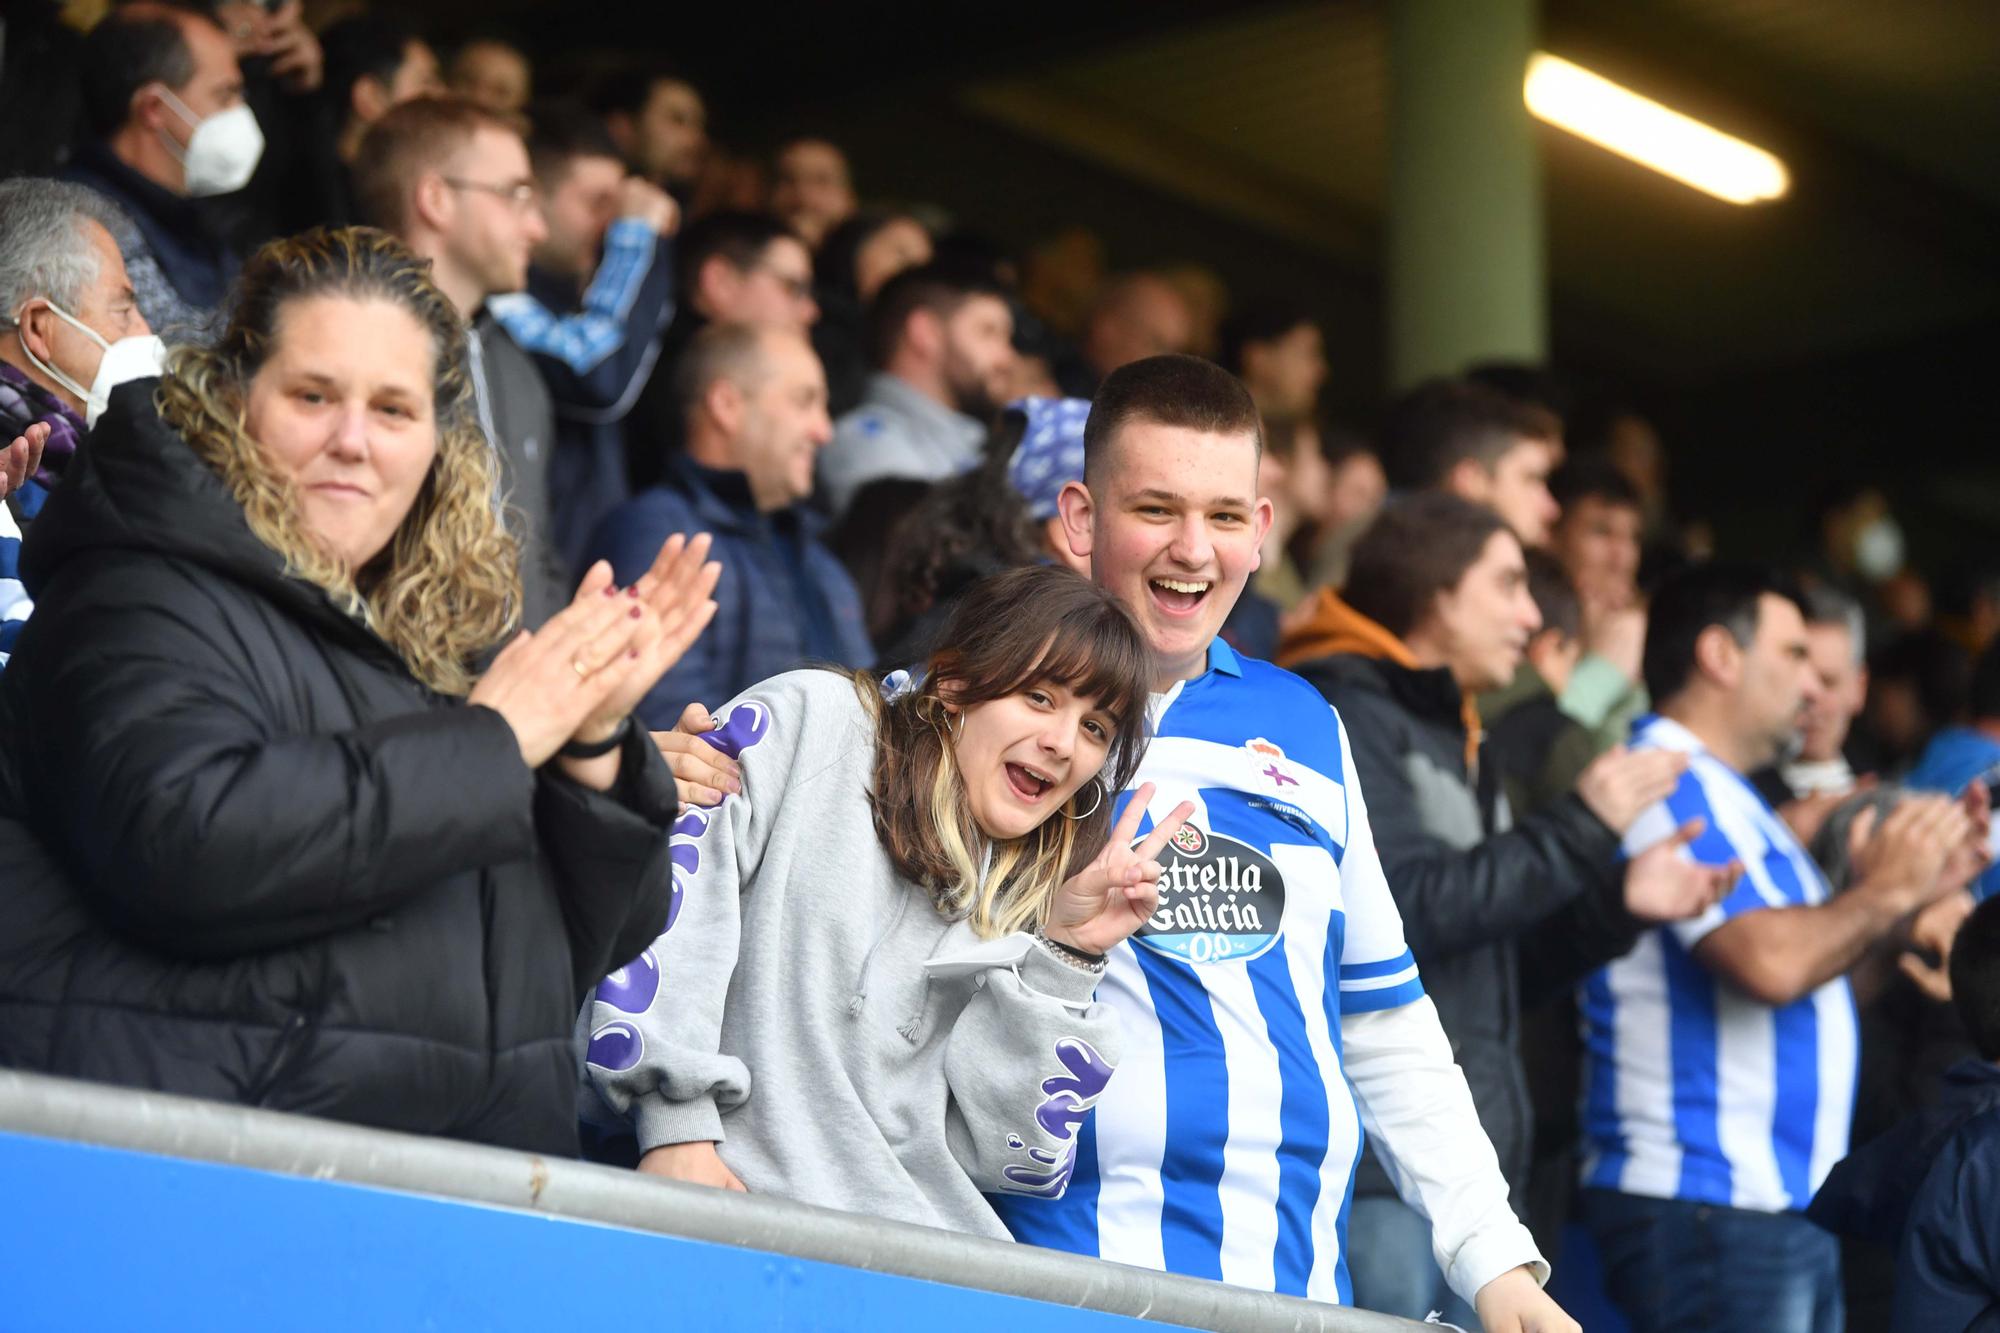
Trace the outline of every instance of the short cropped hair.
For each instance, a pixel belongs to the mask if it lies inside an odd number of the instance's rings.
[[[1582,625],[1580,599],[1574,582],[1560,559],[1539,547],[1525,550],[1528,589],[1540,615],[1543,629],[1556,631],[1568,641],[1580,638]]]
[[[191,17],[211,21],[197,14],[178,17],[165,5],[113,6],[84,39],[79,57],[83,107],[90,132],[97,137],[108,137],[128,121],[135,92],[156,82],[176,91],[184,89],[196,74],[196,60],[183,32],[182,21]]]
[[[690,340],[674,369],[673,386],[683,419],[690,417],[710,386],[723,378],[748,391],[761,383],[769,361],[764,355],[765,339],[772,331],[750,323],[718,323],[705,326]]]
[[[1952,947],[1948,969],[1954,1005],[1976,1050],[1985,1061],[2000,1061],[2000,898],[1990,898],[1976,908],[1961,926]]]
[[[566,178],[572,163],[581,158],[606,158],[622,164],[623,158],[601,120],[580,103],[562,100],[536,102],[527,111],[530,127],[526,138],[533,174],[544,190],[552,190]]]
[[[1260,459],[1263,446],[1261,418],[1252,397],[1239,379],[1211,361],[1184,354],[1162,354],[1132,362],[1108,374],[1096,394],[1084,431],[1085,485],[1095,489],[1118,433],[1128,424],[1137,421],[1220,435],[1248,435]]]
[[[707,214],[682,230],[677,243],[677,273],[680,292],[692,293],[702,268],[712,258],[719,257],[742,273],[756,267],[774,242],[786,238],[803,241],[789,224],[772,214],[752,211],[725,210]]]
[[[1711,626],[1723,626],[1738,645],[1747,647],[1756,636],[1762,598],[1768,595],[1791,601],[1805,614],[1802,595],[1790,580],[1765,566],[1724,562],[1692,566],[1669,578],[1656,589],[1650,602],[1642,666],[1643,681],[1656,707],[1678,696],[1694,678],[1698,638]]]
[[[986,295],[1005,302],[1007,293],[994,276],[969,265],[929,263],[901,271],[884,284],[868,307],[866,322],[866,349],[870,366],[878,370],[886,367],[894,355],[913,314],[927,310],[941,320],[949,319],[968,298]]]
[[[445,96],[412,99],[390,109],[365,132],[353,169],[354,190],[362,217],[370,224],[398,234],[407,226],[411,194],[424,172],[441,168],[470,144],[478,130],[491,129],[510,134],[517,132],[508,121],[462,98]]]
[[[1343,597],[1350,607],[1402,639],[1424,622],[1439,595],[1457,587],[1497,533],[1512,532],[1494,510],[1445,492],[1419,492],[1390,502],[1353,547]]]
[[[1560,437],[1559,421],[1546,410],[1511,398],[1491,388],[1465,380],[1440,378],[1424,382],[1399,397],[1390,409],[1381,434],[1382,458],[1391,487],[1405,492],[1439,488],[1457,465],[1471,459],[1489,471],[1524,438],[1552,442]]]
[[[85,291],[100,278],[97,251],[89,243],[86,221],[96,222],[116,237],[121,226],[115,206],[85,186],[47,178],[21,177],[0,180],[0,327],[13,327],[24,302],[41,296],[75,315]]]

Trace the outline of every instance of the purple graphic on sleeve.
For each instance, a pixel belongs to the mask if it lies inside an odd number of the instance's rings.
[[[716,810],[690,807],[673,823],[671,850],[671,890],[665,930],[670,931],[678,917],[686,891],[700,867],[699,841],[715,816]],[[742,753],[765,738],[771,727],[771,715],[767,705],[747,700],[732,708],[720,728],[702,737],[707,743],[730,757],[740,759]]]
[[[610,973],[597,989],[596,998],[625,1014],[642,1015],[649,1009],[659,990],[661,972],[652,948],[647,948],[637,959]]]
[[[633,1024],[620,1020],[606,1024],[593,1032],[587,1047],[586,1059],[590,1065],[613,1072],[627,1071],[637,1066],[644,1054],[645,1044],[643,1036]]]
[[[1030,1147],[1028,1156],[1033,1165],[1016,1164],[1005,1167],[1001,1175],[1021,1193],[1049,1199],[1059,1198],[1066,1189],[1075,1168],[1075,1133],[1106,1087],[1114,1069],[1089,1043],[1068,1036],[1055,1043],[1054,1054],[1067,1073],[1050,1077],[1040,1084],[1045,1099],[1035,1112],[1036,1123],[1045,1134],[1067,1145],[1060,1153]],[[1009,1147],[1017,1149],[1023,1144],[1019,1136],[1009,1134]]]
[[[731,709],[720,728],[702,737],[707,743],[733,759],[740,758],[743,751],[761,741],[770,729],[770,713],[766,705],[753,701],[745,701]]]

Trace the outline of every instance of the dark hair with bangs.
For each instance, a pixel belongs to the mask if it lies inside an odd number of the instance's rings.
[[[1147,743],[1146,709],[1153,671],[1152,651],[1128,612],[1113,596],[1067,568],[1034,566],[1002,572],[975,584],[959,600],[920,687],[883,703],[871,679],[856,683],[878,721],[872,802],[877,835],[901,874],[928,889],[936,907],[948,917],[969,917],[981,935],[1000,935],[1040,923],[1057,888],[1098,854],[1105,842],[1116,794],[1131,782]],[[953,711],[1013,695],[1038,683],[1059,684],[1098,703],[1117,727],[1092,797],[1087,782],[1070,801],[1089,814],[1056,811],[1029,835],[994,847],[990,869],[976,850],[987,841],[973,822],[949,736]]]

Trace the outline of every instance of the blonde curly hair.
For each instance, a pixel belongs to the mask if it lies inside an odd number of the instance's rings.
[[[472,688],[474,658],[500,642],[519,621],[522,603],[518,547],[495,505],[496,481],[492,451],[477,421],[462,317],[429,277],[429,265],[383,230],[325,227],[266,244],[245,264],[227,328],[215,347],[179,347],[170,358],[155,401],[162,418],[225,480],[256,537],[284,559],[287,572],[318,586],[388,643],[418,680],[442,694],[463,695]],[[362,569],[351,570],[304,527],[295,486],[245,430],[249,385],[270,354],[284,308],[293,301],[328,296],[387,301],[410,313],[431,335],[436,354],[433,386],[437,452],[415,501],[383,552]]]

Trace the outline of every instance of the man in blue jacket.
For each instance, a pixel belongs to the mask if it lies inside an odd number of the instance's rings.
[[[676,394],[685,416],[685,448],[668,457],[663,481],[614,511],[596,530],[587,560],[609,559],[621,586],[643,575],[670,534],[710,532],[723,572],[714,595],[719,610],[704,637],[654,688],[639,710],[654,730],[672,729],[689,703],[717,706],[756,682],[814,660],[861,667],[872,661],[858,594],[847,573],[816,537],[817,518],[802,502],[812,493],[814,457],[832,438],[823,368],[803,333],[781,328],[719,323],[695,335],[677,368]]]

